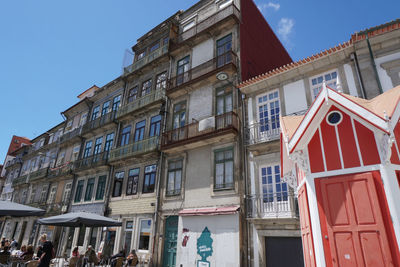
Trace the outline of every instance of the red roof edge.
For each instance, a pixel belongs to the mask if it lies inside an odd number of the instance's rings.
[[[236,206],[215,207],[204,208],[184,209],[179,212],[180,217],[181,216],[192,216],[211,215],[228,215],[237,213],[239,211],[240,207],[239,205],[234,205]]]

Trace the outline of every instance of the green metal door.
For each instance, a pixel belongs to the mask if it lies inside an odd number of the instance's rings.
[[[165,232],[164,238],[165,236],[165,238],[163,254],[164,255],[163,260],[163,267],[175,267],[176,261],[177,238],[178,222],[178,216],[171,216],[166,219]]]

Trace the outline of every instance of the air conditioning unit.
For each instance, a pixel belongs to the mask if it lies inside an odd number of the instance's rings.
[[[198,129],[199,131],[203,131],[207,129],[214,128],[215,126],[215,117],[213,116],[211,117],[210,117],[200,120],[199,123]]]

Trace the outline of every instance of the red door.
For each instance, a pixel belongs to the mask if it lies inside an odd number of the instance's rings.
[[[317,193],[317,197],[320,207],[320,215],[325,254],[328,266],[352,267],[359,266],[394,266],[387,234],[385,227],[373,178],[371,173],[353,174],[352,175],[319,179],[316,180]]]

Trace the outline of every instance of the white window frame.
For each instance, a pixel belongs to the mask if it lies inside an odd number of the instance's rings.
[[[326,80],[326,85],[336,90],[337,85],[342,83],[340,81],[339,73],[338,69],[332,69],[330,70],[313,76],[309,78],[309,82],[310,86],[312,100],[314,100],[317,96],[320,91],[321,91],[323,84],[324,79],[325,81],[325,75],[331,74],[335,72],[336,72],[336,78],[331,79],[327,81]],[[322,77],[322,81],[320,82],[317,81],[317,83],[313,85],[313,80],[315,79],[319,79],[317,78]],[[318,92],[315,92],[315,89],[318,89]]]
[[[135,238],[134,239],[135,227],[135,218],[125,218],[125,220],[123,222],[124,227],[124,231],[121,231],[123,236],[121,239],[122,241],[122,246],[126,245],[125,244],[126,238],[126,233],[129,232],[131,233],[131,239],[130,250],[132,250],[134,246],[134,242]],[[132,223],[132,229],[128,229],[127,231],[126,224],[129,221],[133,222]]]
[[[136,247],[138,252],[143,253],[149,253],[152,246],[152,234],[153,220],[150,218],[145,218],[141,217],[143,218],[139,218],[138,222],[139,222],[137,226],[137,242]],[[146,250],[139,249],[140,241],[141,226],[141,222],[145,220],[150,220],[151,224],[150,225],[150,229],[149,244],[149,248],[150,249]]]
[[[55,185],[51,187],[49,195],[47,202],[48,204],[52,204],[55,200],[56,195],[57,191],[57,185]]]
[[[279,89],[275,89],[262,94],[256,96],[256,105],[257,121],[259,125],[257,127],[257,131],[259,134],[258,138],[264,139],[268,138],[271,134],[273,132],[277,132],[275,133],[279,135],[280,131],[280,125],[279,116],[281,113],[281,105]],[[279,105],[279,111],[278,118],[275,122],[279,126],[275,126],[274,130],[272,126],[271,107],[271,103],[277,102],[275,101],[278,101]],[[266,125],[264,125],[264,128],[261,128],[263,122],[261,121],[259,108],[266,106],[264,105],[268,105],[268,130],[265,129]],[[277,93],[277,97],[274,96],[272,99],[268,99],[271,94],[274,94]],[[264,101],[264,99],[260,104],[259,99],[264,97],[268,98]]]
[[[46,202],[47,198],[47,193],[49,185],[43,185],[41,191],[40,195],[39,202],[42,203]]]
[[[64,186],[62,201],[62,203],[67,203],[71,197],[72,187],[72,182],[68,182],[70,183],[66,183]],[[73,203],[73,200],[72,201]]]

